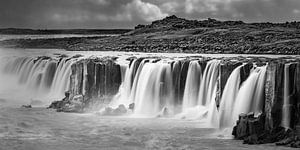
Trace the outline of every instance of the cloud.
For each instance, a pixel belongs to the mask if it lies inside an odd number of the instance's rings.
[[[109,3],[109,1],[105,0],[91,0],[89,1],[96,3],[94,4],[104,5],[108,5]]]
[[[294,9],[293,12],[295,14],[300,14],[300,10],[298,9]]]
[[[215,18],[225,20],[242,20],[248,22],[254,22],[269,21],[271,22],[300,21],[300,0],[0,0],[0,27],[48,28],[132,28],[137,24],[145,24],[155,20],[163,18],[169,15],[174,15],[191,19],[196,19]]]
[[[186,0],[185,5],[186,14],[187,13],[189,14],[195,12],[201,13],[204,12],[217,11],[217,7],[216,5],[222,1],[210,0]],[[225,1],[227,0],[223,0]]]
[[[161,5],[161,9],[165,11],[165,12],[172,13],[176,13],[180,7],[180,4],[178,2],[174,1],[170,1],[166,2]]]
[[[134,17],[138,17],[143,20],[148,22],[153,21],[159,19],[161,19],[169,15],[167,13],[163,13],[161,9],[158,6],[148,2],[144,2],[140,0],[133,0],[133,1],[125,6],[125,11],[128,15],[129,16]]]

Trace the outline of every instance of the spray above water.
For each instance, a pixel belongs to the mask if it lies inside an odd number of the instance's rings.
[[[58,60],[45,57],[34,58],[28,57],[22,57],[18,58],[12,59],[6,63],[5,67],[1,71],[1,76],[3,80],[7,79],[9,83],[11,88],[15,88],[13,92],[17,92],[18,94],[9,93],[12,95],[19,96],[18,99],[22,99],[27,102],[23,103],[32,103],[32,105],[38,104],[38,99],[41,104],[48,104],[54,100],[63,98],[64,92],[69,90],[71,70],[72,61],[66,58],[62,58]],[[9,87],[6,88],[9,89]]]

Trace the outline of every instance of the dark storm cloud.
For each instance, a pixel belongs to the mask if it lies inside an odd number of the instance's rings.
[[[179,16],[194,19],[201,19],[210,17],[227,20],[242,20],[250,22],[265,21],[279,22],[295,20],[300,20],[300,0],[0,0],[0,27],[13,27],[36,28],[131,28],[137,24],[141,24],[150,22],[154,20],[162,18],[168,15],[175,14]]]

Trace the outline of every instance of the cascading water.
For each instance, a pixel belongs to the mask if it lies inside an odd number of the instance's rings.
[[[12,79],[10,83],[13,87],[18,88],[20,93],[17,95],[22,95],[21,97],[28,100],[32,102],[33,101],[43,99],[42,104],[48,104],[55,99],[60,99],[64,96],[64,92],[69,90],[69,85],[70,80],[72,60],[65,58],[61,58],[60,60],[52,59],[48,57],[40,57],[36,58],[26,57],[22,57],[13,59],[7,62],[5,66],[2,70],[2,78],[8,78]],[[12,82],[13,80],[18,82],[14,83]]]
[[[236,98],[236,96],[239,90],[241,79],[240,70],[242,66],[238,66],[240,67],[235,68],[229,77],[224,88],[222,97],[220,103],[219,114],[220,118],[219,127],[223,128],[225,127],[229,127],[231,124],[231,119],[228,119],[232,117],[233,113],[233,108]]]
[[[212,60],[208,61],[204,68],[202,64],[203,59],[194,59],[190,61],[185,61],[175,60],[170,61],[156,58],[142,58],[133,60],[128,64],[120,64],[122,83],[119,89],[119,93],[115,96],[110,105],[112,107],[116,107],[121,104],[127,106],[132,103],[136,104],[132,114],[139,116],[155,116],[163,110],[176,117],[190,119],[200,119],[205,120],[210,127],[229,127],[233,126],[235,121],[240,113],[247,113],[251,111],[258,113],[262,111],[263,106],[266,66],[258,67],[254,67],[245,82],[240,86],[241,78],[240,70],[243,65],[236,67],[229,77],[223,90],[219,108],[217,108],[216,101],[217,87],[220,74],[220,60]],[[24,58],[17,58],[7,63],[4,69],[5,74],[14,76],[19,80],[17,84],[25,88],[29,95],[33,93],[39,93],[30,97],[31,99],[36,97],[45,98],[58,99],[62,98],[64,92],[69,90],[71,70],[71,66],[75,60],[66,58],[54,59],[46,57],[33,58],[28,57]],[[87,64],[83,64],[83,87],[87,84],[88,69]],[[82,88],[82,94],[86,93],[86,89]],[[182,89],[182,97],[177,93]],[[288,75],[288,71],[286,71],[286,78]],[[282,115],[289,115],[287,113]]]
[[[224,88],[222,97],[220,102],[219,115],[220,116],[219,125],[220,128],[229,127],[231,126],[231,119],[228,119],[232,117],[233,113],[233,108],[240,85],[240,70],[242,66],[237,66],[239,67],[235,68],[229,77]]]
[[[133,79],[136,60],[133,60],[132,65],[123,66],[125,73],[123,77],[122,75],[122,83],[119,89],[119,91],[117,95],[115,96],[110,105],[112,107],[116,107],[121,104],[127,106],[133,102],[130,98],[133,81],[132,81]]]
[[[252,70],[249,76],[246,81],[242,84],[236,97],[235,103],[233,106],[233,116],[231,119],[231,125],[234,125],[234,123],[238,118],[239,114],[244,113],[254,112],[256,114],[261,113],[263,108],[263,103],[262,105],[264,92],[265,78],[266,70],[266,66],[261,66],[263,67],[257,67]]]
[[[210,105],[210,102],[216,97],[213,97],[216,91],[217,82],[218,74],[218,68],[220,61],[218,60],[213,60],[208,62],[207,66],[204,71],[202,81],[200,85],[199,95],[198,104],[201,105],[205,106],[206,105]]]
[[[171,75],[171,65],[166,63],[153,63],[149,62],[151,63],[146,63],[143,68],[139,77],[137,85],[138,88],[135,94],[135,97],[134,102],[136,107],[134,111],[135,114],[150,115],[157,113],[165,106],[171,110],[172,110],[173,104],[172,100],[173,100],[172,88]]]
[[[198,61],[191,61],[189,65],[185,87],[183,99],[182,110],[184,111],[189,108],[194,107],[195,107],[198,101],[198,95],[201,79],[202,78],[201,71],[201,67]]]
[[[289,107],[290,107],[290,83],[289,78],[290,74],[289,72],[290,64],[285,64],[284,69],[284,85],[283,98],[283,102],[282,117],[281,126],[286,128],[286,129],[290,128],[291,111]]]

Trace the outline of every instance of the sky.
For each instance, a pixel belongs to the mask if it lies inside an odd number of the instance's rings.
[[[155,20],[161,19],[170,15],[175,15],[186,18],[200,20],[208,18],[214,18],[222,20],[241,20],[247,22],[273,22],[300,21],[300,0],[0,0],[0,28],[5,28],[9,27],[20,28],[49,29],[97,28],[111,29],[116,28],[133,28],[138,24],[148,24]]]

